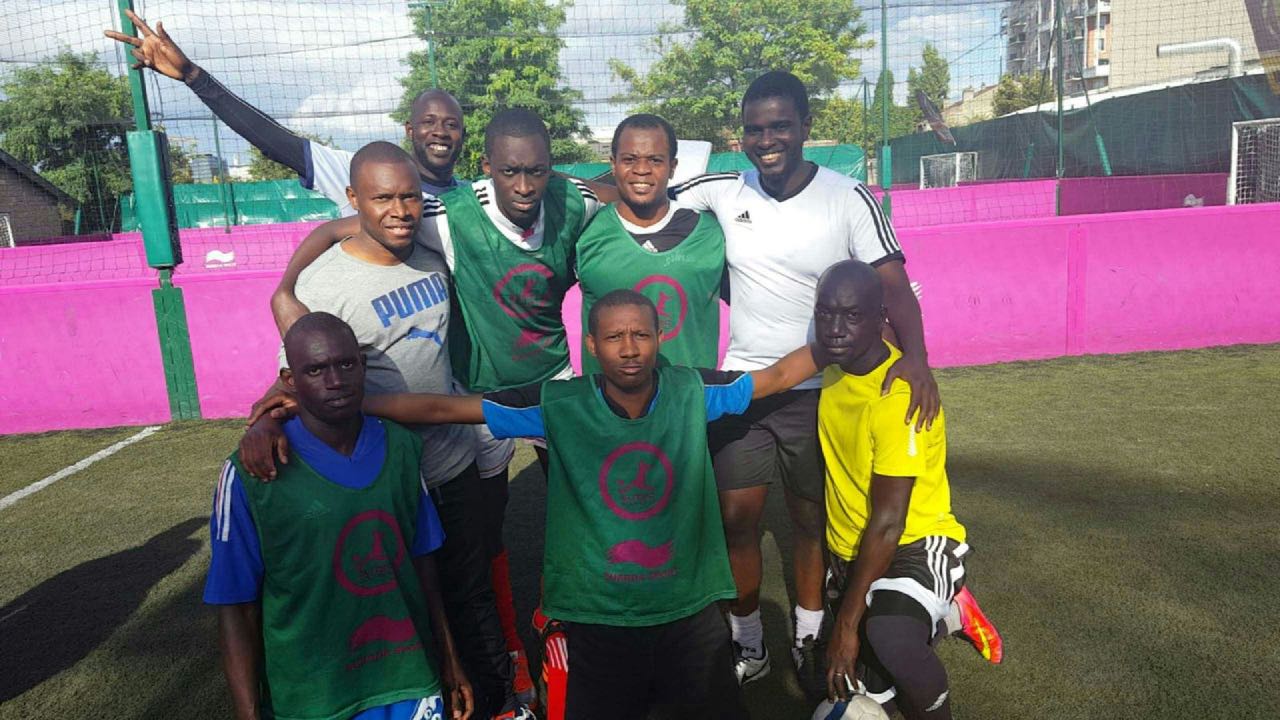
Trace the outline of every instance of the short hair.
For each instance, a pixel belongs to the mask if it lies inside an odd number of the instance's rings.
[[[643,307],[648,309],[652,317],[655,330],[660,329],[659,315],[656,307],[648,297],[634,290],[624,288],[611,291],[600,298],[592,305],[588,315],[588,333],[594,335],[597,329],[600,315],[603,310],[616,307]]]
[[[782,98],[790,100],[799,115],[803,118],[810,115],[808,92],[803,82],[792,73],[784,71],[769,71],[752,81],[742,98],[741,108],[742,112],[749,103],[770,98]]]
[[[412,158],[406,151],[397,145],[384,141],[374,141],[360,148],[352,157],[349,168],[350,176],[349,181],[354,188],[359,171],[368,163],[391,163],[404,162],[414,169],[415,177],[417,173],[416,166]]]
[[[331,313],[320,311],[315,311],[304,315],[296,320],[283,337],[283,343],[286,353],[286,358],[290,367],[294,365],[291,349],[296,340],[306,334],[314,332],[330,335],[346,335],[358,350],[359,344],[352,328],[344,321]]]
[[[486,154],[491,154],[494,141],[501,137],[539,137],[550,150],[550,137],[546,125],[538,114],[531,110],[524,108],[512,108],[498,112],[486,126],[484,138],[484,146]]]
[[[666,136],[669,148],[669,159],[675,159],[677,152],[678,143],[675,130],[669,122],[660,116],[654,114],[642,113],[628,116],[618,124],[613,135],[611,143],[611,155],[616,157],[620,140],[624,131],[629,128],[642,129],[662,129]]]
[[[441,99],[458,106],[461,112],[461,105],[457,98],[450,93],[440,88],[430,88],[418,94],[414,99],[410,107],[411,116],[415,114],[419,105],[430,99]]]

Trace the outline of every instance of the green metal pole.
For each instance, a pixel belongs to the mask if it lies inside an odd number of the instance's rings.
[[[218,129],[218,121],[216,115],[211,114],[215,152],[218,164],[217,171],[220,187],[220,197],[224,215],[224,232],[230,234],[233,223],[230,196],[230,187],[223,169],[224,165]]]
[[[433,88],[439,88],[439,83],[435,58],[433,19],[433,9],[429,0],[425,6],[425,13],[427,33],[429,72]]]
[[[887,0],[881,0],[881,55],[882,67],[881,74],[882,108],[882,143],[879,164],[882,193],[882,209],[886,216],[891,218],[892,214],[891,188],[892,182],[892,164],[890,138],[890,108],[893,88],[888,81],[889,76],[887,43],[888,39]]]
[[[1065,85],[1065,70],[1066,64],[1064,34],[1064,0],[1054,0],[1055,12],[1055,30],[1057,34],[1057,57],[1057,154],[1055,196],[1055,215],[1061,215],[1061,182],[1064,175],[1065,161],[1063,127],[1063,116]]]
[[[147,130],[151,129],[148,104],[142,77],[141,70],[130,67],[128,74],[130,83],[132,102],[136,130]],[[132,0],[117,0],[118,7],[121,20],[123,34],[132,36],[136,35],[135,27],[124,11],[133,9]]]
[[[158,337],[172,417],[176,420],[201,418],[188,326],[182,289],[172,286],[172,269],[181,262],[181,248],[177,240],[177,229],[173,218],[167,162],[167,146],[164,134],[151,129],[145,88],[140,70],[130,69],[129,76],[136,129],[127,134],[134,193],[148,264],[159,271],[158,288],[152,290]],[[136,30],[124,11],[132,9],[132,0],[118,0],[122,29],[125,35],[136,35]]]

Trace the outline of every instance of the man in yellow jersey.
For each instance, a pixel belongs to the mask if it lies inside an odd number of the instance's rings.
[[[965,530],[952,513],[946,468],[946,424],[942,412],[929,428],[904,422],[912,391],[905,381],[896,380],[886,394],[881,391],[886,374],[902,353],[881,338],[886,318],[881,281],[874,267],[851,259],[831,266],[819,280],[814,315],[816,342],[824,350],[826,363],[819,405],[819,437],[826,461],[827,544],[831,555],[828,592],[838,616],[827,652],[829,697],[845,697],[859,688],[882,704],[894,703],[907,720],[951,720],[946,671],[932,644],[952,623],[993,662],[999,662],[1000,638],[964,589]]]

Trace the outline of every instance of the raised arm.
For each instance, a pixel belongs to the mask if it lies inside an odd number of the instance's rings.
[[[229,127],[270,159],[286,166],[301,175],[307,175],[306,148],[309,141],[285,128],[271,118],[230,91],[188,57],[166,32],[161,21],[157,23],[154,32],[140,16],[126,9],[127,16],[136,27],[139,37],[134,37],[112,30],[103,31],[107,37],[132,46],[131,54],[137,61],[135,68],[145,67],[185,84]]]
[[[458,396],[418,393],[397,393],[393,394],[366,396],[363,407],[365,413],[408,424],[481,424],[485,422],[481,395],[462,395]]]
[[[222,655],[222,662],[232,698],[235,716],[239,720],[255,720],[259,718],[258,704],[259,686],[258,671],[261,645],[260,614],[259,606],[257,602],[218,606],[219,643]]]
[[[804,346],[790,353],[768,367],[751,373],[753,385],[752,400],[757,399],[785,391],[814,376],[818,370],[816,359],[817,349],[809,346]]]
[[[289,261],[271,300],[272,312],[282,338],[295,321],[310,310],[297,299],[295,292],[297,280],[302,271],[336,243],[357,233],[360,228],[358,217],[353,216],[327,222],[313,229],[294,252]]]

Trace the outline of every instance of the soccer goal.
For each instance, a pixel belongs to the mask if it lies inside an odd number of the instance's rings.
[[[964,181],[977,180],[977,152],[956,152],[923,156],[920,159],[920,188],[953,187]]]
[[[1231,165],[1227,191],[1229,204],[1245,204],[1269,202],[1280,202],[1280,118],[1233,123]]]

